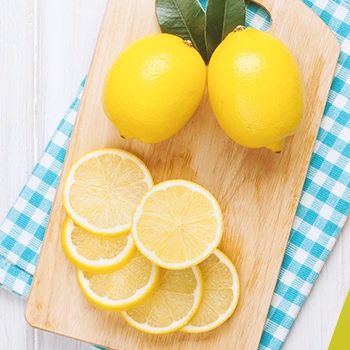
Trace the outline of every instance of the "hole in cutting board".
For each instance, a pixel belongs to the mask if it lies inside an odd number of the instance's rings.
[[[269,28],[271,24],[271,17],[269,13],[261,6],[258,4],[252,1],[250,1],[247,6],[246,21],[246,26],[248,27],[252,27],[263,31],[267,31]]]
[[[252,27],[263,31],[267,31],[269,28],[271,24],[271,17],[269,13],[261,6],[253,1],[249,0],[245,2],[247,3],[246,23],[247,28],[248,27]],[[208,0],[199,0],[203,8],[206,9],[207,1]]]

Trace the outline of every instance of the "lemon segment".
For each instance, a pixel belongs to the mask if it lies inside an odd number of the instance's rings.
[[[90,232],[103,235],[113,235],[125,233],[129,231],[131,227],[132,216],[138,201],[153,185],[153,181],[150,172],[141,160],[135,156],[127,152],[116,149],[100,149],[87,154],[82,157],[74,164],[69,173],[65,183],[63,194],[63,203],[67,213],[79,226]]]
[[[122,312],[122,315],[130,325],[144,332],[152,334],[165,334],[173,332],[181,328],[188,323],[198,309],[202,298],[203,290],[203,280],[199,268],[195,266],[194,267],[178,271],[170,270],[161,270],[162,276],[159,287],[152,297],[148,299],[141,305],[136,308]]]
[[[135,255],[129,263],[124,267],[109,274],[91,274],[78,270],[77,275],[79,284],[87,299],[93,304],[98,307],[108,311],[120,311],[134,308],[142,303],[156,291],[160,276],[160,268],[145,258],[140,252],[136,251]]]
[[[139,250],[149,259],[161,267],[169,269],[184,269],[199,263],[209,256],[218,245],[222,237],[223,225],[222,213],[218,203],[211,193],[197,184],[183,180],[173,180],[161,183],[153,187],[141,200],[136,209],[132,226],[132,235]]]
[[[218,327],[226,321],[233,313],[238,303],[240,292],[240,287],[238,274],[234,266],[228,257],[219,250],[215,250],[211,256],[199,265],[201,271],[203,276],[204,285],[204,289],[202,302],[198,310],[189,323],[181,331],[189,333],[200,333],[209,331]]]
[[[86,272],[95,273],[109,273],[126,265],[131,259],[135,252],[135,246],[131,234],[123,234],[113,237],[104,237],[95,235],[75,225],[72,219],[67,216],[63,224],[61,239],[63,249],[67,257],[77,268]]]

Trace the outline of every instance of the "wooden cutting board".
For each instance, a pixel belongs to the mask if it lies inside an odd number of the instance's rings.
[[[224,350],[228,349],[245,350],[257,349],[277,279],[321,119],[326,102],[340,50],[337,40],[323,22],[306,6],[299,0],[257,0],[271,14],[272,24],[269,31],[284,41],[291,49],[301,65],[307,93],[307,113],[300,129],[294,137],[288,139],[282,153],[278,156],[264,149],[250,150],[239,146],[229,139],[216,122],[206,96],[197,112],[185,128],[169,140],[155,145],[149,145],[135,140],[127,141],[120,138],[117,130],[105,117],[102,107],[102,88],[107,71],[117,56],[129,43],[142,36],[160,31],[156,21],[154,0],[110,0],[92,63],[61,179],[66,177],[68,170],[76,159],[88,151],[103,147],[116,147],[130,151],[144,160],[154,177],[156,183],[168,179],[181,178],[194,181],[205,187],[215,195],[224,211],[225,223],[225,233],[220,247],[233,261],[239,271],[241,283],[241,298],[234,316],[218,329],[202,335],[193,335],[178,333],[161,336],[147,335],[131,328],[118,314],[102,311],[89,304],[82,295],[76,280],[75,270],[65,257],[60,245],[60,231],[65,214],[62,205],[62,180],[59,186],[25,314],[27,321],[34,327],[114,349],[123,350],[160,350],[167,349],[188,350]]]

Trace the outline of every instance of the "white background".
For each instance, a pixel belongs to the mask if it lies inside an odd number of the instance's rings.
[[[0,194],[0,222],[4,219],[7,212],[12,205],[47,143],[59,121],[74,98],[78,87],[88,70],[107,0],[0,0]],[[347,224],[309,298],[304,306],[286,343],[283,350],[326,350],[330,340],[343,303],[350,286],[350,225]],[[0,289],[0,350],[78,350],[93,349],[89,345],[33,329],[27,325],[23,316],[25,301]]]

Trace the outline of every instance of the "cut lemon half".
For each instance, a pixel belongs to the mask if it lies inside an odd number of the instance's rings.
[[[145,258],[140,252],[136,251],[135,255],[129,263],[124,267],[109,274],[91,274],[78,270],[77,274],[79,284],[83,292],[89,301],[96,306],[108,311],[121,311],[136,307],[141,304],[154,293],[158,285],[160,273],[160,268]]]
[[[74,223],[72,219],[67,216],[63,224],[61,239],[63,249],[67,257],[77,268],[86,272],[95,273],[109,273],[126,265],[131,259],[135,252],[135,246],[131,234],[123,234],[113,237],[104,237],[93,234],[81,228]]]
[[[184,269],[199,263],[208,257],[218,245],[222,237],[223,225],[222,213],[218,203],[211,193],[195,183],[183,180],[174,180],[161,183],[153,187],[150,191],[146,193],[137,206],[132,226],[132,232],[136,245],[144,255],[156,264],[167,269]]]
[[[201,271],[203,276],[204,286],[204,290],[202,302],[198,310],[189,323],[180,331],[191,333],[200,333],[212,330],[224,323],[233,313],[238,303],[240,292],[239,278],[235,267],[227,256],[219,250],[215,250],[211,256],[199,265]]]
[[[203,288],[202,276],[198,267],[195,266],[190,268],[176,271],[172,270],[161,270],[162,278],[158,289],[151,298],[147,299],[144,303],[136,308],[123,312],[122,315],[129,324],[139,330],[152,334],[164,334],[176,331],[188,323],[198,309],[202,298]]]
[[[140,199],[153,185],[153,181],[150,172],[142,161],[138,158],[130,153],[116,149],[100,149],[87,154],[82,157],[74,164],[69,173],[65,183],[63,194],[63,204],[69,216],[81,227],[93,233],[102,234],[119,234],[128,232],[130,230],[132,218],[136,205]]]

